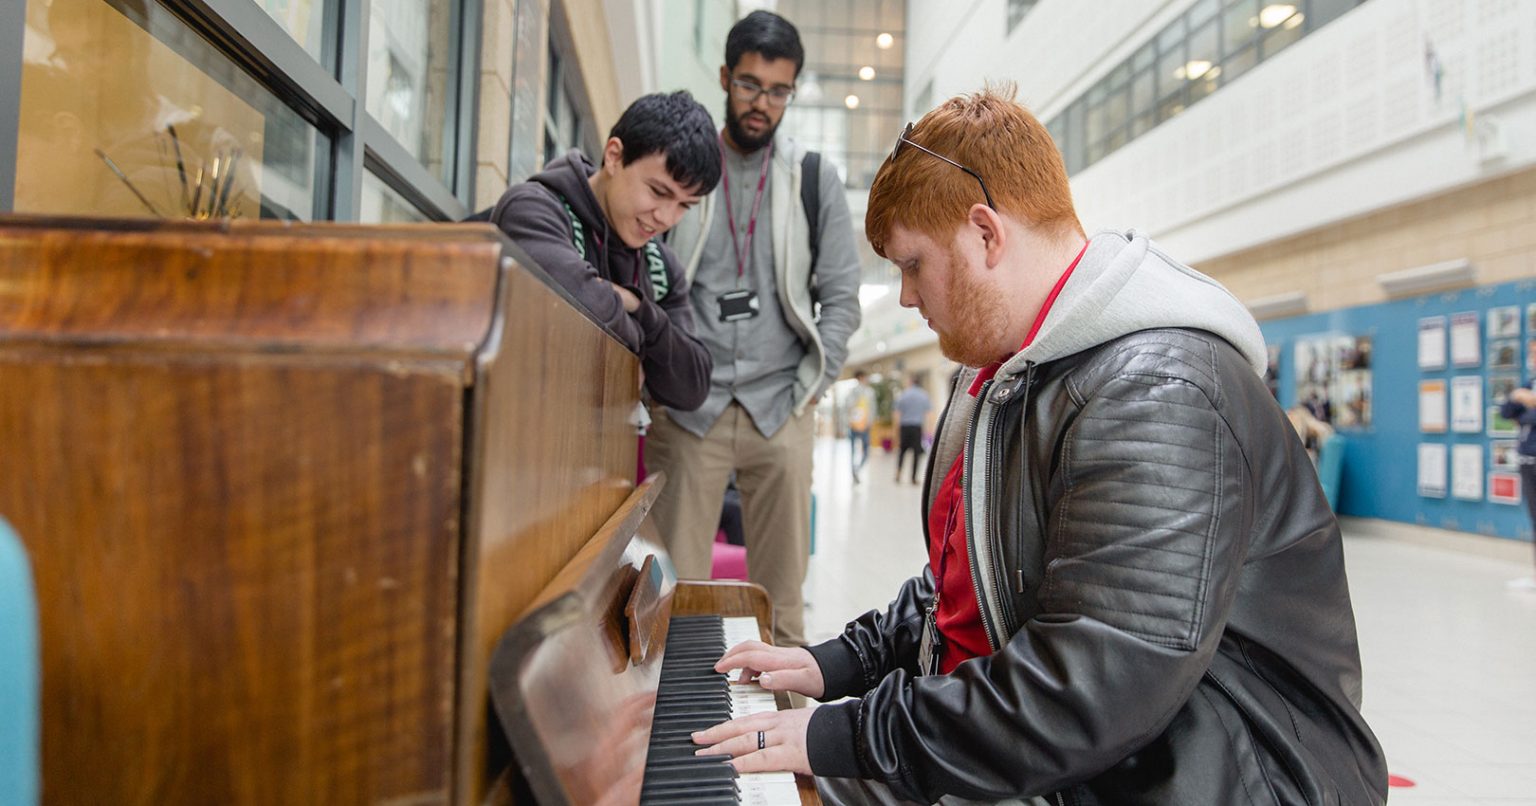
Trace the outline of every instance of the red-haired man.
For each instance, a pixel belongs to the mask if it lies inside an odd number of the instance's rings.
[[[934,441],[924,513],[930,563],[888,606],[850,623],[840,638],[802,650],[747,643],[731,649],[717,667],[761,672],[763,686],[844,702],[735,720],[696,735],[705,753],[728,753],[741,770],[785,769],[817,773],[825,801],[838,804],[1049,798],[1059,804],[1373,804],[1386,799],[1386,770],[1381,748],[1360,714],[1361,669],[1339,531],[1304,449],[1261,379],[1268,360],[1259,328],[1243,306],[1219,284],[1179,263],[1135,231],[1083,234],[1059,154],[1041,123],[1010,97],[989,91],[950,100],[906,130],[872,184],[866,221],[869,242],[902,270],[902,303],[921,312],[947,355],[965,366]]]

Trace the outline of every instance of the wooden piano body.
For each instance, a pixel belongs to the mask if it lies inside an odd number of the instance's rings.
[[[491,653],[507,628],[635,492],[636,442],[630,420],[639,387],[638,361],[577,309],[492,228],[483,226],[365,227],[247,223],[205,225],[0,218],[0,509],[22,536],[34,565],[41,618],[44,803],[469,804],[508,797],[487,692]]]

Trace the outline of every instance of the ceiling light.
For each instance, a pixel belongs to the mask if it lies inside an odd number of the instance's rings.
[[[1473,285],[1476,280],[1476,268],[1468,259],[1462,258],[1388,273],[1378,274],[1376,280],[1388,297],[1399,297],[1434,290],[1442,290]]]
[[[1284,22],[1296,12],[1296,6],[1292,4],[1275,3],[1266,6],[1261,10],[1258,18],[1260,26],[1266,29],[1273,28]]]
[[[871,66],[866,65],[860,68],[858,72],[858,75],[861,80],[870,81],[874,79],[876,75],[875,69]]]
[[[1194,80],[1203,76],[1212,69],[1212,63],[1208,60],[1191,60],[1184,65],[1174,70],[1175,78]]]
[[[876,44],[881,49],[888,49],[893,46],[894,38],[890,33],[881,32],[876,38]]]
[[[1255,319],[1269,319],[1300,315],[1308,312],[1309,308],[1306,293],[1299,291],[1294,291],[1254,300],[1246,305]]]
[[[853,110],[858,108],[860,101],[859,96],[850,93],[844,100],[845,105],[848,109]]]
[[[1287,30],[1293,29],[1301,24],[1304,20],[1304,14],[1300,13],[1297,13],[1284,23],[1283,27]]]

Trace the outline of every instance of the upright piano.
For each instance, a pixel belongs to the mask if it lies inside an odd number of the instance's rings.
[[[632,803],[640,796],[649,751],[609,757],[601,770],[568,748],[634,740],[665,710],[667,636],[698,628],[696,615],[746,633],[768,627],[764,597],[748,586],[676,582],[645,516],[662,480],[634,485],[639,362],[491,226],[453,225],[374,227],[261,223],[171,223],[0,217],[0,510],[22,536],[35,570],[42,644],[43,789],[45,804]],[[588,687],[548,686],[548,671],[579,658],[603,661],[575,676]],[[621,690],[624,706],[605,723],[602,709]],[[794,790],[813,802],[814,788],[798,779]]]

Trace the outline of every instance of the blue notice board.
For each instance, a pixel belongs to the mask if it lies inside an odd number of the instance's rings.
[[[1513,539],[1532,540],[1532,527],[1524,506],[1490,501],[1490,473],[1518,472],[1494,468],[1493,443],[1515,439],[1511,436],[1491,436],[1488,414],[1496,390],[1492,381],[1517,376],[1521,384],[1531,382],[1536,334],[1536,280],[1526,280],[1263,322],[1260,326],[1270,347],[1279,346],[1278,397],[1283,408],[1299,404],[1298,391],[1310,378],[1305,370],[1298,378],[1298,350],[1311,363],[1319,345],[1369,337],[1370,423],[1339,427],[1347,444],[1338,507],[1339,514],[1384,519]],[[1476,499],[1458,497],[1447,488],[1442,498],[1419,494],[1419,444],[1440,444],[1449,456],[1458,444],[1482,446],[1482,494]],[[1468,386],[1467,376],[1481,379],[1482,426],[1476,431],[1456,430],[1449,419],[1443,432],[1425,433],[1420,428],[1419,394],[1422,381],[1442,381],[1449,397],[1452,388]],[[1447,324],[1444,365],[1439,369],[1421,369],[1419,361],[1420,321],[1442,316]],[[1452,352],[1451,321],[1468,312],[1477,314],[1478,363],[1458,366]],[[1518,308],[1517,335],[1510,337],[1508,317],[1490,316],[1490,310]],[[1508,369],[1510,338],[1517,340],[1513,367]],[[1468,330],[1460,330],[1464,349]]]

